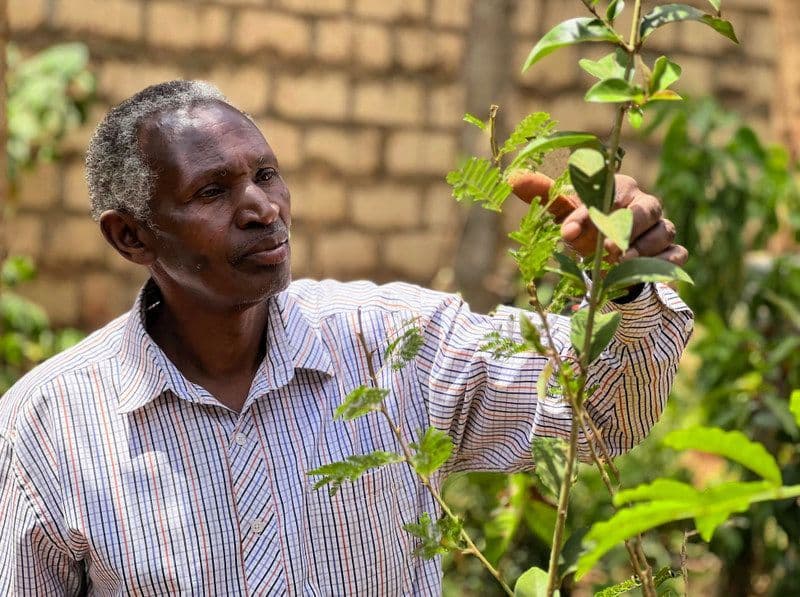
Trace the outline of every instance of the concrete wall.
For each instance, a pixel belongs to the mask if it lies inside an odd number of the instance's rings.
[[[69,136],[62,161],[41,168],[25,179],[8,232],[12,252],[24,252],[36,257],[42,274],[27,292],[44,305],[55,321],[93,328],[128,308],[143,275],[108,249],[88,214],[82,159],[92,128],[110,106],[150,83],[175,78],[203,78],[215,82],[234,103],[254,116],[276,151],[293,196],[294,274],[343,278],[406,279],[428,285],[450,260],[464,213],[450,198],[442,177],[456,163],[463,137],[462,114],[468,104],[466,58],[470,46],[471,0],[9,0],[13,39],[26,53],[61,41],[80,40],[89,46],[101,98],[87,125]],[[767,0],[725,0],[724,5],[742,40],[741,50],[697,23],[655,33],[652,41],[685,67],[680,89],[692,93],[715,93],[769,137],[774,43]],[[519,75],[519,65],[534,42],[554,23],[582,12],[579,0],[510,0],[510,19],[512,64],[497,64],[509,81],[497,98],[510,122],[530,111],[548,110],[569,129],[584,128],[606,134],[611,113],[602,106],[588,109],[581,99],[589,81],[576,66],[578,52],[596,54],[598,49],[566,49],[549,57],[530,74]],[[628,138],[627,170],[646,183],[654,178],[656,147]]]

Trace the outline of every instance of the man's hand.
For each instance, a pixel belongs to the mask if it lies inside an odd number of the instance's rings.
[[[616,186],[615,209],[626,208],[633,212],[633,225],[629,250],[624,253],[609,239],[605,239],[605,247],[613,261],[621,261],[640,256],[660,258],[681,266],[688,260],[688,252],[684,247],[673,243],[676,233],[674,224],[663,217],[660,199],[644,193],[633,178],[623,175],[616,175]],[[563,240],[582,256],[588,256],[594,252],[597,240],[597,229],[589,218],[588,209],[577,196],[560,196],[551,205],[549,210],[561,225],[561,233]],[[511,175],[508,180],[515,194],[528,204],[537,196],[546,201],[553,181],[540,173],[520,171]]]

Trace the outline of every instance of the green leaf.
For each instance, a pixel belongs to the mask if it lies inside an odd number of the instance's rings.
[[[392,341],[387,347],[384,354],[385,357],[391,360],[392,369],[399,370],[416,357],[424,344],[424,339],[421,331],[417,326],[412,326],[407,329],[397,338]]]
[[[641,582],[634,577],[632,577],[612,586],[607,587],[600,591],[595,593],[593,597],[617,597],[634,589],[641,586]]]
[[[606,313],[595,312],[589,355],[589,363],[593,362],[603,351],[611,341],[621,319],[621,314],[617,311]],[[585,341],[589,308],[585,307],[572,314],[570,336],[573,346],[578,354],[582,354]]]
[[[520,316],[520,327],[521,335],[528,345],[532,347],[540,354],[545,354],[546,350],[542,344],[538,328],[534,325],[526,314],[522,313]]]
[[[624,9],[625,4],[623,0],[611,0],[607,7],[606,14],[606,18],[612,25],[614,21]]]
[[[449,435],[442,431],[433,427],[428,427],[423,433],[420,429],[420,442],[410,442],[409,447],[414,451],[411,463],[417,473],[426,478],[439,469],[451,456],[453,449],[453,444]]]
[[[671,85],[678,80],[682,72],[681,67],[664,56],[660,56],[656,61],[653,68],[651,76],[649,80],[648,91],[651,95],[657,92],[665,90]]]
[[[334,411],[334,419],[352,420],[373,411],[379,410],[381,404],[384,399],[389,393],[388,389],[360,386],[348,394],[341,405]]]
[[[642,126],[643,120],[643,112],[641,108],[633,107],[627,111],[627,117],[629,122],[634,129],[638,129]]]
[[[499,150],[500,156],[516,150],[519,146],[532,140],[552,133],[555,127],[555,123],[547,112],[537,112],[526,115],[517,125],[515,129]]]
[[[624,252],[628,250],[633,221],[633,214],[631,210],[625,208],[617,210],[607,215],[594,207],[589,207],[589,215],[590,219],[603,234],[611,240]]]
[[[446,179],[453,189],[452,194],[457,201],[467,200],[481,204],[485,209],[492,211],[499,211],[503,203],[511,193],[511,186],[502,177],[500,169],[494,166],[487,160],[473,157],[462,163],[458,169],[448,173]]]
[[[23,256],[11,256],[2,261],[2,268],[0,271],[0,285],[7,287],[13,287],[20,283],[33,279],[36,274],[36,269],[34,263],[29,257]]]
[[[605,194],[605,184],[608,177],[606,166],[605,156],[597,150],[588,148],[579,148],[569,157],[568,168],[573,186],[578,195],[584,203],[589,206],[601,205]]]
[[[402,526],[405,530],[421,541],[414,549],[414,555],[427,560],[434,558],[438,555],[454,549],[459,549],[459,539],[462,529],[461,522],[445,516],[433,523],[429,512],[424,512],[420,517],[417,523],[409,523]]]
[[[482,120],[476,116],[470,113],[466,113],[463,117],[463,121],[473,125],[480,129],[485,131],[487,127],[487,123]]]
[[[656,92],[648,98],[648,101],[681,101],[683,98],[676,92],[672,90],[663,90]]]
[[[667,282],[677,280],[692,284],[693,282],[690,276],[678,266],[662,259],[650,257],[640,257],[625,261],[613,267],[607,274],[604,280],[604,292],[610,292],[619,291],[636,284],[646,282]]]
[[[718,13],[721,9],[721,0],[709,0],[709,2],[714,8]]]
[[[585,71],[591,75],[599,79],[624,79],[628,57],[627,52],[619,48],[595,62],[589,59],[583,59],[579,60],[579,66]]]
[[[608,28],[600,19],[581,17],[565,21],[557,25],[541,38],[529,54],[523,66],[523,72],[541,59],[562,47],[584,42],[618,42],[619,38],[615,32]]]
[[[738,43],[733,27],[730,22],[712,15],[707,14],[696,8],[683,4],[674,3],[658,6],[642,18],[639,31],[640,39],[644,40],[654,31],[658,28],[669,23],[690,20],[704,23],[732,41]]]
[[[546,571],[536,567],[532,567],[522,574],[517,580],[514,587],[514,597],[546,597],[547,593],[548,575]],[[561,594],[557,589],[553,594],[557,597]]]
[[[537,400],[543,400],[547,397],[548,393],[547,389],[550,378],[552,376],[554,369],[554,360],[549,358],[538,377],[536,386],[537,390]]]
[[[580,132],[563,131],[554,134],[534,139],[519,152],[508,169],[510,171],[523,165],[527,160],[542,156],[548,152],[556,149],[578,147],[601,147],[599,139],[594,135],[590,133]]]
[[[591,102],[598,102],[609,103],[633,101],[640,104],[644,99],[643,88],[632,84],[621,78],[610,78],[599,81],[590,88],[585,95],[585,100]]]
[[[793,415],[798,426],[800,427],[800,389],[793,391],[790,398],[790,410]]]
[[[781,485],[782,481],[780,470],[773,456],[766,450],[762,444],[749,440],[744,434],[738,431],[726,431],[716,428],[696,427],[691,429],[671,431],[663,440],[665,445],[677,450],[691,449],[723,456],[736,462],[758,474],[775,485]]]
[[[531,445],[532,456],[535,466],[535,472],[541,483],[553,496],[558,496],[561,484],[565,471],[567,455],[567,442],[560,438],[534,436]]]
[[[483,342],[478,348],[479,351],[491,353],[493,359],[505,359],[509,358],[515,354],[528,350],[528,345],[523,342],[519,343],[495,330],[487,334],[483,338]]]
[[[318,489],[329,484],[329,494],[332,496],[336,494],[344,482],[353,482],[370,469],[404,461],[403,457],[398,454],[382,451],[377,451],[370,454],[348,456],[346,460],[327,464],[306,472],[310,476],[321,476],[322,478],[314,483],[314,489]]]
[[[586,289],[584,277],[582,271],[575,261],[563,253],[556,253],[555,257],[558,262],[558,267],[547,268],[547,271],[557,273],[567,278],[584,293]]]
[[[509,234],[509,238],[519,244],[518,248],[510,251],[510,255],[516,261],[523,279],[528,282],[539,276],[550,259],[560,241],[560,229],[544,206],[537,202],[531,202],[525,215],[520,222],[519,229]]]
[[[699,492],[693,487],[686,483],[670,479],[660,478],[651,483],[640,485],[634,488],[621,490],[614,496],[613,501],[614,505],[619,507],[626,504],[651,500],[694,501],[697,497]]]
[[[800,331],[800,309],[791,301],[779,295],[770,289],[766,289],[764,292],[764,298],[777,307],[782,313],[797,330]]]

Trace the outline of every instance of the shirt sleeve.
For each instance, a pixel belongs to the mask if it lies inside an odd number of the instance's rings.
[[[547,364],[547,358],[531,352],[518,353],[509,357],[497,357],[484,348],[487,334],[494,331],[515,342],[521,341],[518,318],[534,314],[509,307],[501,307],[492,315],[474,314],[459,296],[447,296],[434,311],[424,328],[424,345],[417,358],[417,369],[431,424],[449,433],[455,444],[454,456],[445,467],[444,473],[464,470],[519,471],[533,469],[530,447],[533,438],[539,436],[568,438],[571,426],[571,408],[555,391],[551,380],[545,396],[537,396],[537,383]],[[599,429],[610,455],[618,455],[632,448],[646,436],[663,411],[681,355],[692,330],[693,316],[689,309],[668,286],[648,284],[636,299],[624,305],[609,303],[603,310],[619,310],[622,321],[610,344],[590,366],[587,387],[595,389],[584,405]],[[549,314],[548,319],[556,349],[562,357],[575,358],[570,341],[570,321],[568,317]],[[586,438],[580,436],[579,457],[588,461],[589,453]]]
[[[83,586],[83,565],[71,557],[66,547],[54,532],[55,525],[47,520],[47,514],[37,511],[18,473],[13,447],[8,440],[0,435],[0,595],[29,596],[52,595],[79,595]]]

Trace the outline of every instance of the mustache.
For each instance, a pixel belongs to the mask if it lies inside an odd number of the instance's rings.
[[[235,265],[240,263],[247,255],[264,249],[266,245],[279,245],[290,238],[290,232],[285,223],[281,219],[276,221],[259,229],[258,231],[254,231],[251,237],[235,246],[232,251],[231,262]]]

